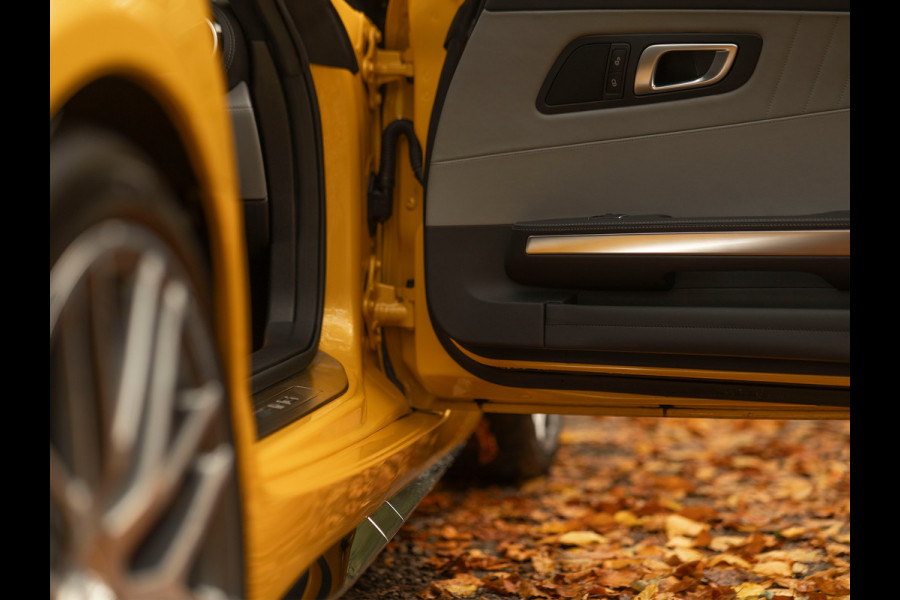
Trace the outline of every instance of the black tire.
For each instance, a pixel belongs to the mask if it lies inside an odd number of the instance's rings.
[[[451,480],[483,484],[515,484],[531,478],[546,475],[553,463],[559,444],[559,436],[562,425],[562,415],[542,414],[538,415],[499,414],[486,414],[476,433],[469,441],[454,465],[450,476]]]
[[[174,196],[151,163],[126,141],[106,132],[83,128],[60,134],[50,145],[50,597],[178,598],[243,598],[243,557],[238,483],[226,388],[211,325],[204,264]]]

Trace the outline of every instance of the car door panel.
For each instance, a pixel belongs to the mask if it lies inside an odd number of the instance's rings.
[[[776,373],[775,380],[796,382],[795,376],[837,377],[837,388],[848,384],[850,319],[849,109],[849,11],[717,9],[600,9],[600,1],[554,11],[548,3],[490,0],[475,22],[432,124],[425,211],[426,271],[430,316],[446,348],[462,365],[486,379],[506,384],[607,390],[612,383],[587,365],[647,365]],[[745,53],[738,84],[728,76],[701,91],[659,93],[651,101],[633,92],[635,67],[645,46],[686,40],[693,36],[700,42],[733,38]],[[595,43],[594,55],[605,57],[618,40],[629,47],[624,100],[591,102],[548,112],[542,100],[561,62],[579,38]],[[550,240],[558,250],[532,251],[528,245]],[[770,398],[786,402],[795,391],[787,390]],[[626,244],[627,250],[608,250],[609,243]],[[686,394],[656,382],[669,395]],[[680,235],[690,249],[671,243]],[[759,54],[748,67],[747,51]],[[762,40],[755,51],[747,38]]]

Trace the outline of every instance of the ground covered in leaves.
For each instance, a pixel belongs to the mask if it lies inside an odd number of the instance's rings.
[[[557,461],[549,476],[527,482],[521,487],[460,488],[444,483],[427,496],[406,525],[347,596],[347,600],[544,599],[691,600],[695,599],[776,600],[850,600],[850,423],[843,421],[819,422],[567,417]]]

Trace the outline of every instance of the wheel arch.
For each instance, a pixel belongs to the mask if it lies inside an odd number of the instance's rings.
[[[145,154],[154,164],[186,209],[209,271],[220,352],[233,389],[241,395],[239,420],[246,422],[247,434],[237,433],[243,447],[253,443],[253,416],[249,393],[243,390],[250,375],[245,359],[249,354],[249,300],[245,297],[247,273],[242,211],[238,198],[238,182],[232,130],[226,106],[224,68],[216,47],[209,3],[199,2],[164,3],[139,1],[124,5],[116,0],[93,0],[89,2],[50,0],[50,140],[64,128],[80,123],[118,133]]]
[[[174,200],[188,218],[188,225],[198,248],[209,293],[210,308],[218,340],[220,357],[227,372],[237,372],[240,378],[230,378],[234,392],[241,390],[249,375],[243,368],[243,359],[249,352],[235,339],[246,339],[250,332],[242,327],[249,316],[249,309],[242,295],[246,276],[245,249],[243,245],[241,215],[233,196],[224,194],[222,172],[229,173],[229,167],[215,163],[223,154],[200,129],[182,126],[186,118],[194,117],[189,98],[179,103],[179,97],[150,78],[114,72],[101,75],[78,86],[50,117],[50,141],[69,130],[84,126],[117,134],[146,156],[174,194]],[[246,398],[247,414],[239,417],[253,423]]]
[[[122,136],[147,156],[175,193],[176,199],[190,217],[191,228],[204,255],[209,276],[212,276],[212,249],[210,243],[210,227],[202,201],[202,181],[192,163],[184,140],[160,100],[143,85],[128,77],[111,75],[99,78],[82,87],[70,97],[51,120],[51,138],[72,128],[87,125]]]

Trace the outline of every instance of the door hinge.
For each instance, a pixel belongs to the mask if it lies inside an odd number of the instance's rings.
[[[401,79],[413,77],[414,71],[412,62],[410,58],[410,50],[393,50],[383,49],[378,46],[382,38],[381,32],[373,26],[367,30],[368,40],[366,52],[362,59],[360,71],[368,90],[370,108],[375,109],[381,104],[382,98],[379,89],[381,85]]]
[[[394,326],[410,329],[414,327],[414,309],[411,290],[401,289],[380,281],[381,275],[381,263],[375,256],[371,256],[369,263],[363,300],[363,311],[370,347],[375,350],[380,347],[383,327]]]

